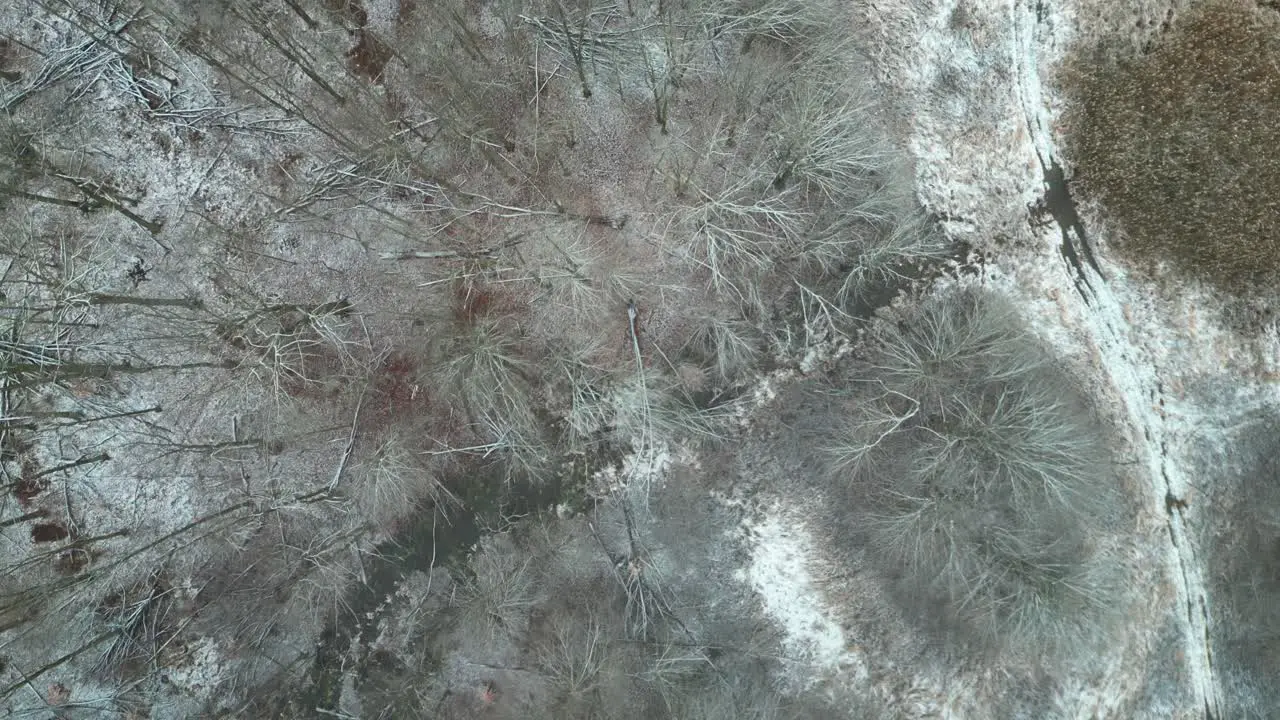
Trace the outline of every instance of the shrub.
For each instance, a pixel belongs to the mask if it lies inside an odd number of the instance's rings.
[[[838,490],[850,499],[835,521],[855,526],[872,559],[890,578],[893,591],[917,618],[954,648],[998,649],[1005,654],[1068,646],[1098,635],[1112,591],[1097,544],[1105,537],[1099,524],[1115,505],[1105,441],[1087,406],[1022,326],[1009,302],[990,293],[968,290],[929,300],[894,322],[883,322],[873,330],[864,386],[852,394],[851,413],[829,448],[829,468]]]
[[[699,319],[683,351],[695,362],[712,371],[717,382],[730,384],[756,363],[760,355],[758,333],[748,322],[737,318],[723,318],[708,314]]]
[[[610,665],[610,635],[596,618],[589,618],[585,622],[566,620],[554,623],[550,639],[537,649],[537,664],[560,694],[578,701],[588,696],[599,686],[601,672]]]
[[[539,419],[536,401],[537,377],[534,364],[526,356],[525,338],[518,323],[487,310],[486,314],[469,318],[449,329],[454,334],[438,345],[439,359],[426,381],[445,390],[452,401],[464,411],[478,444],[467,451],[486,456],[497,452],[507,463],[511,474],[533,479],[544,478],[549,452]]]
[[[474,421],[490,415],[509,418],[513,423],[531,413],[529,395],[529,366],[524,357],[517,333],[502,319],[484,318],[461,328],[447,347],[443,369],[446,386],[453,390]]]
[[[885,289],[907,281],[921,268],[956,252],[941,232],[929,228],[927,221],[920,212],[907,212],[905,202],[893,202],[893,192],[886,191],[882,196],[891,196],[884,201],[880,197],[869,199],[867,213],[880,213],[887,219],[870,232],[860,234],[859,241],[850,251],[843,262],[847,269],[837,295],[841,303],[850,308],[866,305],[870,299]],[[818,253],[832,242],[817,244]]]
[[[462,607],[466,625],[484,627],[491,638],[501,634],[517,634],[523,631],[530,611],[535,605],[536,597],[533,574],[530,570],[531,559],[522,560],[507,547],[503,537],[499,536],[484,545],[472,559],[471,574],[460,583],[456,601]]]
[[[546,266],[538,269],[537,280],[548,299],[577,318],[598,317],[600,307],[613,303],[626,302],[643,284],[639,276],[617,265],[617,261],[605,250],[594,246],[584,239],[584,229],[575,240],[561,244],[550,240],[554,250],[554,260]]]
[[[590,358],[592,352],[603,345],[594,342],[582,353],[563,352],[552,355],[544,367],[545,372],[544,383],[559,402],[555,409],[560,417],[561,437],[568,451],[577,452],[596,447],[605,441],[603,434],[611,416],[611,406],[606,395],[610,379],[608,371]]]
[[[1234,489],[1234,497],[1213,502],[1208,535],[1209,562],[1207,566],[1212,572],[1212,603],[1215,661],[1222,684],[1229,687],[1226,700],[1232,717],[1269,717],[1256,706],[1275,708],[1280,700],[1273,680],[1280,671],[1280,578],[1275,569],[1280,561],[1280,471],[1275,452],[1275,423],[1269,419],[1251,426],[1230,448],[1230,459],[1217,466],[1229,469],[1225,477],[1213,478],[1213,487]]]
[[[1280,141],[1280,15],[1245,0],[1213,0],[1189,11],[1148,53],[1117,62],[1099,63],[1081,53],[1064,74],[1075,105],[1068,113],[1069,153],[1076,166],[1076,177],[1088,194],[1097,197],[1125,234],[1119,250],[1137,262],[1169,262],[1181,271],[1205,278],[1231,290],[1274,277],[1280,266],[1280,160],[1272,150]]]
[[[691,238],[688,251],[691,262],[707,271],[711,287],[717,291],[729,293],[745,302],[750,293],[746,288],[759,282],[759,278],[774,267],[775,258],[783,254],[786,248],[800,242],[807,224],[807,213],[794,207],[785,191],[778,193],[757,187],[759,181],[770,175],[764,165],[748,169],[746,177],[714,194],[700,190],[702,202],[684,210],[681,230]]]
[[[397,435],[392,435],[378,445],[368,460],[357,467],[359,480],[354,490],[362,516],[377,527],[386,527],[413,512],[423,502],[447,512],[460,504],[459,500],[425,465],[422,458],[410,448],[405,439]]]
[[[312,305],[286,303],[268,304],[264,302],[250,313],[221,321],[216,328],[217,336],[241,356],[240,363],[267,384],[277,401],[287,395],[303,396],[324,390],[327,382],[335,379],[336,371],[356,363],[362,347],[348,338],[347,327],[353,312],[350,302],[342,300]]]
[[[810,193],[818,193],[836,203],[852,197],[869,196],[874,192],[877,178],[893,158],[892,148],[886,146],[876,127],[864,121],[873,115],[874,103],[864,82],[797,81],[782,103],[781,117],[771,141],[773,151],[772,186],[781,188],[794,183]]]
[[[825,39],[828,43],[839,24],[831,21],[841,16],[839,4],[823,0],[723,0],[709,3],[705,11],[715,34],[728,34],[741,37],[744,51],[757,41],[773,43],[796,54],[812,54],[816,45],[822,45]]]

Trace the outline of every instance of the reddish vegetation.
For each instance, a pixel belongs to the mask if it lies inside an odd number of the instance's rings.
[[[382,429],[413,412],[415,407],[421,407],[426,401],[426,396],[417,382],[419,363],[415,358],[400,352],[393,352],[383,359],[374,376],[369,400],[365,406],[364,429]]]
[[[528,307],[527,300],[514,290],[515,285],[488,285],[468,282],[457,285],[453,306],[455,317],[461,323],[470,324],[481,320],[493,318],[510,318],[524,313]]]
[[[33,460],[27,458],[22,461],[22,469],[21,478],[15,483],[13,492],[17,500],[22,507],[27,507],[46,489],[47,485],[39,479],[39,468]]]
[[[413,0],[400,0],[397,15],[397,24],[404,24],[410,21],[412,14],[417,10],[417,3]]]
[[[24,478],[16,483],[14,487],[14,494],[20,505],[24,507],[29,506],[40,493],[45,489],[45,485],[37,481]]]
[[[61,523],[55,522],[45,522],[32,525],[31,533],[33,541],[38,543],[43,542],[53,542],[65,539],[70,535],[69,531]]]
[[[456,299],[455,312],[458,319],[465,322],[477,320],[488,316],[492,312],[495,302],[495,294],[491,291],[470,286],[459,288]]]
[[[71,700],[72,694],[71,690],[61,683],[55,683],[48,686],[45,701],[52,706],[63,705],[68,704]],[[55,713],[55,717],[61,717],[61,713]]]
[[[345,23],[354,28],[353,35],[357,43],[346,53],[351,71],[376,83],[380,82],[386,66],[393,57],[393,53],[388,45],[367,29],[368,23],[368,14],[362,3],[349,0],[330,0],[329,4],[331,9],[341,15]]]
[[[380,39],[372,33],[363,29],[355,31],[356,44],[347,53],[348,61],[352,72],[365,77],[375,83],[380,83],[385,69],[393,56],[391,49]]]

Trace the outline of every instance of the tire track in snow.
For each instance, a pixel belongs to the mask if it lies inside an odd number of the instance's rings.
[[[1062,256],[1087,307],[1083,311],[1113,385],[1120,394],[1130,425],[1143,431],[1137,448],[1148,471],[1152,502],[1163,506],[1167,516],[1169,564],[1184,625],[1183,637],[1187,669],[1205,720],[1222,719],[1219,689],[1214,675],[1209,610],[1202,563],[1187,520],[1189,482],[1168,454],[1170,431],[1164,419],[1165,391],[1152,358],[1131,340],[1123,310],[1095,262],[1081,222],[1073,207],[1054,149],[1049,109],[1042,96],[1038,62],[1040,42],[1052,39],[1054,17],[1045,0],[1014,0],[1011,4],[1017,88],[1030,137],[1045,173],[1046,192],[1043,210],[1060,226],[1063,238]]]

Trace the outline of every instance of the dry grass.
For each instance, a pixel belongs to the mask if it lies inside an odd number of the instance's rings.
[[[1138,265],[1170,264],[1179,272],[1208,280],[1234,293],[1274,280],[1280,268],[1280,161],[1272,150],[1280,144],[1280,15],[1249,0],[1211,0],[1185,13],[1148,52],[1114,62],[1098,62],[1087,54],[1069,63],[1063,77],[1073,105],[1067,114],[1069,155],[1075,165],[1075,177],[1087,193],[1099,199],[1124,233],[1117,249]]]

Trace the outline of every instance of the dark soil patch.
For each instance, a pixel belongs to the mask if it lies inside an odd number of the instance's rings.
[[[14,487],[14,494],[20,505],[25,507],[30,505],[45,489],[45,485],[38,481],[24,478],[16,483]]]
[[[356,44],[346,53],[351,71],[370,80],[375,83],[380,83],[385,69],[392,58],[393,54],[389,46],[374,34],[367,30],[361,29],[355,32]]]
[[[66,527],[60,523],[54,522],[46,522],[44,523],[38,523],[32,526],[31,533],[33,541],[38,543],[45,542],[56,542],[67,538],[70,534]]]
[[[402,352],[394,352],[383,359],[376,370],[362,426],[365,431],[378,432],[413,416],[415,409],[425,409],[427,402],[427,394],[417,380],[421,363],[415,358]]]

